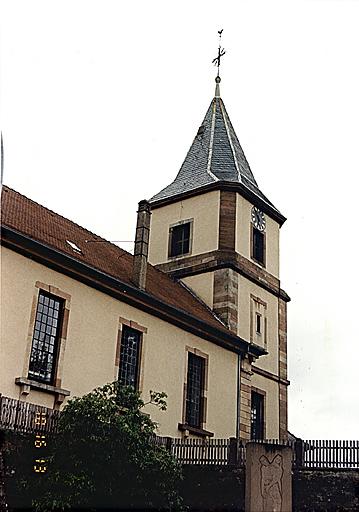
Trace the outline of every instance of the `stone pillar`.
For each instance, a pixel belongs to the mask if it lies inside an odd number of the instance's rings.
[[[227,326],[230,330],[237,334],[238,324],[238,274],[233,270],[229,268],[225,268],[214,271],[214,278],[213,310]]]
[[[253,375],[250,358],[247,354],[241,357],[240,374],[240,393],[239,416],[239,439],[250,440],[251,436],[251,376]]]
[[[132,278],[132,282],[140,289],[144,290],[146,286],[147,260],[148,256],[149,235],[150,229],[150,203],[145,200],[139,201],[136,231],[134,252]]]
[[[287,411],[288,407],[287,378],[287,303],[281,298],[279,298],[278,310],[279,336],[278,359],[279,376],[280,380],[279,385],[279,439],[284,440],[288,439]]]
[[[292,449],[288,446],[264,443],[250,442],[246,444],[246,473],[245,496],[245,512],[292,512]]]

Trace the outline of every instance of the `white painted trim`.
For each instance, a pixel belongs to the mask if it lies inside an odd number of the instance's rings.
[[[219,178],[212,173],[211,170],[211,164],[213,148],[214,133],[215,123],[216,105],[216,101],[214,101],[213,104],[213,110],[211,124],[210,143],[209,147],[209,151],[207,167],[207,173],[211,176],[214,181],[219,181]]]

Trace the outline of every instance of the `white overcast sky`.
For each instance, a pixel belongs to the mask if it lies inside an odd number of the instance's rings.
[[[358,438],[359,278],[358,259],[359,81],[359,0],[239,0],[233,1],[93,0],[3,0],[1,9],[2,53],[1,59],[2,85],[1,123],[5,149],[4,183],[109,240],[133,240],[138,200],[149,198],[174,179],[213,96],[215,69],[211,63],[217,52],[217,30],[224,28],[222,44],[227,52],[223,60],[221,94],[259,187],[288,219],[281,231],[281,285],[293,299],[289,306],[289,429],[303,438]]]

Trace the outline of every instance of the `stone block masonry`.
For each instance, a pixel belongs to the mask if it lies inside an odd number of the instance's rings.
[[[213,310],[227,326],[231,331],[237,334],[238,324],[238,276],[237,272],[229,268],[225,268],[223,269],[219,269],[214,272],[214,283],[213,306]]]

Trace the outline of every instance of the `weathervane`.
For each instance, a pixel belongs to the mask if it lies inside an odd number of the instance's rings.
[[[217,78],[219,78],[219,69],[221,61],[221,57],[223,57],[226,52],[225,51],[221,46],[221,38],[223,30],[224,29],[222,29],[218,31],[219,36],[219,40],[218,55],[212,62],[218,69],[217,74]]]

